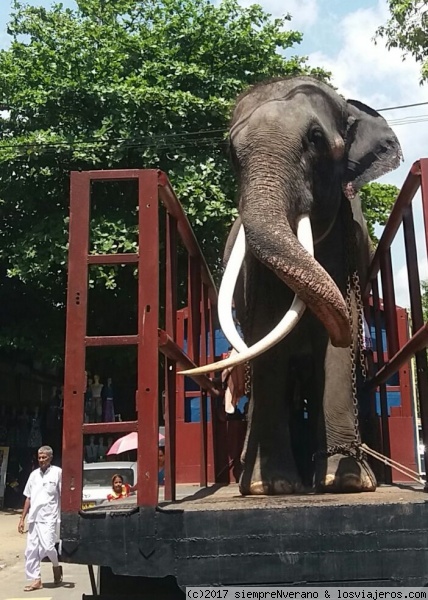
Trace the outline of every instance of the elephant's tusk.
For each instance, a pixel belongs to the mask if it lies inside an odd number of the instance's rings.
[[[314,256],[314,246],[312,230],[309,214],[303,214],[297,218],[297,232],[296,232],[298,240],[311,256]]]
[[[237,331],[231,310],[235,288],[239,274],[245,255],[245,231],[243,225],[241,224],[221,282],[218,298],[218,311],[219,323],[223,333],[229,342],[237,352],[241,352],[246,351],[248,347]]]
[[[305,311],[306,305],[295,295],[290,308],[282,319],[274,329],[263,338],[250,347],[221,361],[202,366],[195,369],[180,372],[180,374],[187,375],[195,375],[233,367],[248,361],[262,354],[271,348],[289,334],[296,325]],[[297,234],[298,240],[313,257],[314,252],[313,239],[309,215],[303,215],[298,219],[297,228]],[[236,279],[239,272],[239,269],[236,274]],[[240,227],[240,233],[243,226]]]

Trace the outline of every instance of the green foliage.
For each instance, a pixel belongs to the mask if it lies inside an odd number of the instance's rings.
[[[428,6],[426,0],[388,0],[391,16],[387,23],[377,30],[377,36],[386,39],[388,48],[398,48],[404,51],[405,54],[409,54],[422,64],[421,71],[421,81],[428,80]]]
[[[373,242],[378,243],[374,230],[375,225],[385,225],[398,194],[399,190],[396,186],[389,184],[384,184],[375,182],[363,186],[359,193],[362,204],[363,212],[367,221],[369,232]]]
[[[187,212],[210,265],[218,266],[227,230],[236,213],[235,202],[236,191],[224,137],[234,99],[245,87],[267,77],[306,73],[329,79],[325,72],[307,67],[305,58],[290,55],[290,49],[301,41],[301,34],[286,28],[289,18],[273,19],[258,5],[243,7],[235,0],[224,0],[215,5],[207,0],[78,0],[76,12],[56,3],[50,8],[30,7],[16,0],[8,31],[12,41],[9,49],[0,51],[0,106],[9,107],[10,115],[0,119],[0,217],[0,267],[8,274],[3,284],[11,295],[19,284],[25,284],[27,301],[36,305],[41,297],[44,303],[43,319],[28,321],[25,309],[20,316],[18,336],[13,330],[13,302],[3,317],[10,327],[0,340],[0,347],[24,348],[52,354],[61,346],[64,330],[69,181],[70,170],[122,168],[160,168],[167,172]],[[136,213],[129,209],[131,193],[113,188],[98,195],[97,206],[103,206],[102,213],[94,211],[91,224],[92,250],[126,252],[135,248]],[[117,269],[91,269],[90,286],[118,293]],[[45,328],[43,341],[34,331]],[[98,296],[100,312],[103,304],[102,296]],[[54,314],[55,328],[49,325]]]
[[[422,305],[424,318],[424,322],[427,323],[428,321],[428,280],[426,280],[421,282],[421,283]]]

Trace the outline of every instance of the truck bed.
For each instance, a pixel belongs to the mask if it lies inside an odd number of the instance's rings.
[[[165,501],[163,487],[159,491],[159,508],[166,510],[174,510],[178,509],[188,511],[261,509],[283,509],[287,507],[320,506],[345,506],[354,505],[428,503],[428,494],[424,492],[423,486],[409,484],[395,485],[382,485],[374,492],[359,494],[318,494],[314,492],[285,496],[241,496],[237,484],[223,485],[212,485],[206,488],[202,488],[197,484],[178,484],[177,489],[177,498],[175,502]],[[103,504],[85,511],[85,514],[94,513],[106,513],[127,510],[133,510],[136,506],[136,495],[134,494],[127,498]]]
[[[240,497],[236,484],[202,489],[197,486],[178,486],[177,502],[165,502],[160,495],[157,509],[137,507],[135,497],[114,502],[77,514],[62,514],[63,561],[108,566],[118,575],[164,578],[168,576],[175,577],[179,586],[206,585],[332,584],[353,585],[374,583],[381,586],[410,585],[426,585],[428,580],[428,496],[420,486],[403,485],[383,486],[371,493],[342,495],[309,493],[300,495],[269,497]]]

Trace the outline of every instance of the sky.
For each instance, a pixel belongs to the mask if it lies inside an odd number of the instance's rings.
[[[267,11],[276,17],[288,12],[293,17],[287,27],[303,32],[303,42],[289,54],[307,55],[310,65],[324,68],[332,72],[332,82],[345,97],[361,101],[375,109],[411,104],[428,101],[428,85],[420,86],[420,67],[409,57],[403,60],[401,51],[394,49],[388,51],[381,39],[376,45],[373,40],[376,29],[387,21],[388,13],[386,0],[257,0]],[[389,111],[382,113],[390,122],[402,146],[404,161],[397,170],[383,177],[380,181],[401,186],[414,161],[428,155],[428,105]],[[398,235],[392,249],[397,305],[409,306],[407,279],[402,236]],[[422,279],[428,278],[428,270],[421,203],[417,196],[414,212],[417,231],[418,259]],[[0,0],[0,47],[5,47],[8,42],[6,27],[11,4],[11,0]],[[28,4],[50,6],[52,0],[27,0]],[[64,7],[75,7],[74,0],[62,0]],[[427,121],[407,122],[421,116],[427,117]],[[254,0],[241,0],[242,4],[251,4]]]

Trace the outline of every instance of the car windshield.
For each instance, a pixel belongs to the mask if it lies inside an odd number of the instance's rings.
[[[112,475],[119,474],[123,476],[124,482],[134,486],[134,471],[130,468],[97,468],[95,467],[90,469],[84,469],[83,474],[83,485],[88,486],[111,487]]]

